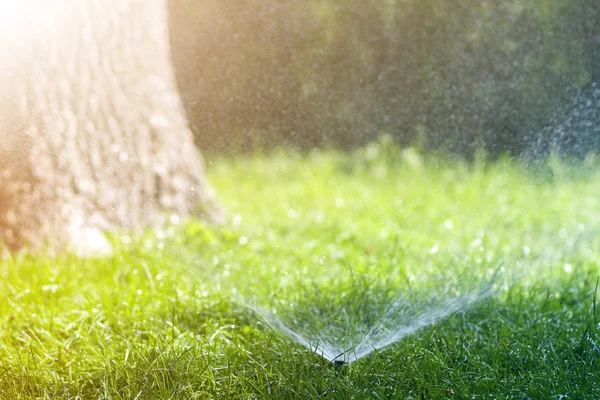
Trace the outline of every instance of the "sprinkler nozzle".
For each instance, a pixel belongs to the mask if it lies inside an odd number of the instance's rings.
[[[339,360],[334,360],[333,363],[336,371],[338,371],[344,366],[345,362],[346,361],[342,360],[337,359]]]

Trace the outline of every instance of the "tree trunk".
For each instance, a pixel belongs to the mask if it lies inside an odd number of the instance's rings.
[[[204,176],[202,159],[194,144],[175,85],[170,59],[165,0],[26,0],[0,6],[0,241],[12,251],[26,246],[34,250],[49,246],[55,249],[70,248],[84,253],[107,252],[108,244],[102,232],[116,229],[133,230],[157,225],[167,216],[200,216],[212,221],[221,220],[222,213]]]

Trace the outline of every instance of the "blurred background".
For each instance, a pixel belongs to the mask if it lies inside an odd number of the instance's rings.
[[[594,101],[591,112],[600,105],[597,83],[600,79],[600,0],[517,0],[497,1],[465,0],[444,1],[432,0],[170,0],[172,48],[177,77],[191,126],[204,153],[232,153],[265,150],[279,145],[304,149],[319,147],[354,148],[387,133],[399,144],[469,157],[482,148],[490,155],[544,155],[556,147],[562,152],[581,156],[599,148],[598,134],[591,125],[567,138],[557,138],[557,124],[576,108]]]

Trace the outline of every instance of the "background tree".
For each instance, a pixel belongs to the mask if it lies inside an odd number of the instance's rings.
[[[35,250],[47,245],[57,248],[68,246],[86,253],[107,251],[109,246],[102,232],[114,229],[135,229],[159,224],[163,215],[201,216],[210,220],[219,220],[222,214],[204,177],[201,157],[194,145],[175,85],[170,57],[165,0],[63,0],[59,1],[30,0],[21,2],[3,2],[0,11],[0,242],[13,251],[26,245]]]
[[[593,0],[517,0],[499,1],[459,0],[448,2],[433,0],[308,0],[300,2],[289,0],[172,0],[171,5],[177,34],[173,35],[178,76],[193,130],[203,149],[220,152],[236,151],[285,144],[307,149],[318,145],[352,148],[373,140],[382,133],[390,133],[399,144],[417,143],[425,149],[471,157],[476,150],[483,149],[493,156],[504,154],[520,155],[538,145],[542,127],[584,87],[598,80],[600,45],[600,2]]]

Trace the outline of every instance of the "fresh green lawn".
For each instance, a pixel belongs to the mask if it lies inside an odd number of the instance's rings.
[[[600,398],[600,315],[597,285],[600,269],[600,169],[593,159],[575,167],[552,160],[534,168],[505,160],[467,164],[400,150],[384,143],[371,145],[350,155],[324,151],[305,155],[289,152],[214,160],[209,167],[209,177],[227,210],[230,222],[218,228],[196,223],[175,225],[134,238],[114,237],[116,252],[110,259],[92,260],[67,256],[57,259],[19,255],[0,261],[0,398],[164,399],[221,398],[369,398],[534,398]],[[336,371],[331,364],[270,327],[247,304],[274,310],[304,330],[343,341],[345,333],[372,317],[372,313],[399,298],[424,309],[444,310],[444,302],[480,288],[501,266],[503,273],[492,284],[490,295],[480,301]]]

